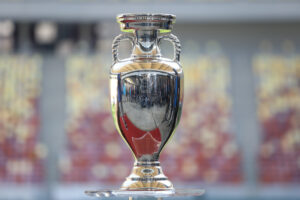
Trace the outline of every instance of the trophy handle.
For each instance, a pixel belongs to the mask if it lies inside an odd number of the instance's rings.
[[[159,43],[158,41],[159,45],[162,39],[169,41],[173,44],[174,50],[174,56],[173,60],[178,62],[180,61],[181,45],[179,39],[177,38],[178,37],[172,34],[168,34],[170,35],[166,35],[159,38]]]
[[[134,38],[132,36],[123,34],[121,34],[116,37],[115,38],[112,45],[112,52],[113,62],[115,63],[119,61],[120,61],[118,57],[119,55],[118,51],[119,45],[122,40],[129,40],[133,46],[134,42]]]

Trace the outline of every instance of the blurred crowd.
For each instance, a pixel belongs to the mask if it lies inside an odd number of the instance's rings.
[[[49,54],[64,58],[65,77],[66,97],[66,125],[65,132],[67,140],[57,162],[57,169],[59,173],[59,183],[86,183],[119,184],[130,172],[133,162],[132,155],[114,127],[110,109],[108,84],[109,80],[110,53],[112,34],[117,32],[108,24],[56,24],[52,22],[45,22],[29,24],[19,24],[8,21],[0,21],[0,183],[35,183],[45,181],[47,151],[46,144],[41,143],[41,120],[39,106],[41,102],[41,85],[44,56]],[[186,79],[182,119],[173,138],[167,145],[161,156],[161,161],[166,174],[175,182],[195,184],[199,182],[241,184],[244,180],[242,148],[238,142],[232,126],[232,113],[234,102],[230,92],[232,78],[230,74],[232,63],[221,44],[216,40],[204,43],[204,51],[182,56],[182,62]],[[255,80],[257,108],[257,117],[261,130],[259,155],[257,155],[258,177],[261,183],[300,183],[300,57],[295,44],[291,40],[283,41],[281,51],[272,52],[272,42],[262,41],[261,48],[253,58],[252,68]],[[183,45],[198,46],[197,41],[190,40]],[[190,38],[182,38],[184,42]]]

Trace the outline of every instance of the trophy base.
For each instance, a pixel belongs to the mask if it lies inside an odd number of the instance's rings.
[[[204,196],[205,191],[202,189],[174,189],[173,185],[163,173],[159,161],[151,162],[143,162],[137,161],[134,165],[132,172],[123,184],[119,190],[113,190],[107,189],[92,191],[85,191],[86,195],[103,198],[114,197],[127,197],[131,200],[145,197],[158,199],[170,197],[181,197],[181,199],[191,199],[188,197],[197,197],[197,199]]]
[[[173,190],[173,193],[169,193],[165,191],[136,191],[116,190],[108,190],[88,191],[84,192],[89,196],[104,198],[117,197],[127,197],[130,199],[137,199],[145,197],[152,197],[156,199],[166,198],[171,197],[180,197],[180,199],[188,199],[197,197],[197,199],[202,199],[204,196],[205,190],[201,189],[175,189],[177,190]]]
[[[160,164],[160,162],[158,161],[149,162],[137,161],[134,165],[132,172],[126,179],[126,180],[122,185],[120,189],[120,190],[131,191],[159,191],[172,194],[173,192],[174,194],[174,189],[173,185],[163,173]]]

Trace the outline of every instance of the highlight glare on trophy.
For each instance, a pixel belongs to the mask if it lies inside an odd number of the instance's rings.
[[[115,124],[118,131],[131,150],[135,158],[135,162],[132,172],[122,185],[121,190],[136,191],[151,191],[174,192],[174,186],[163,173],[158,160],[160,153],[175,131],[180,119],[183,99],[183,71],[179,61],[181,48],[179,41],[176,36],[170,34],[175,20],[175,16],[167,14],[123,14],[117,16],[117,20],[120,24],[122,32],[127,32],[116,37],[113,43],[113,64],[111,68],[110,76],[111,107]],[[119,42],[123,40],[129,40],[133,47],[131,56],[123,60],[119,60],[118,55]],[[162,58],[159,46],[162,40],[169,40],[174,46],[174,59]]]

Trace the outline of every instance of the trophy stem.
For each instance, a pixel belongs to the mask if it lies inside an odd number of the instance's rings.
[[[159,192],[160,191],[164,192],[169,191],[167,192],[173,193],[174,191],[173,185],[163,173],[159,161],[136,161],[133,168],[132,173],[128,176],[126,180],[123,184],[121,188],[121,190],[135,191],[155,191]]]

